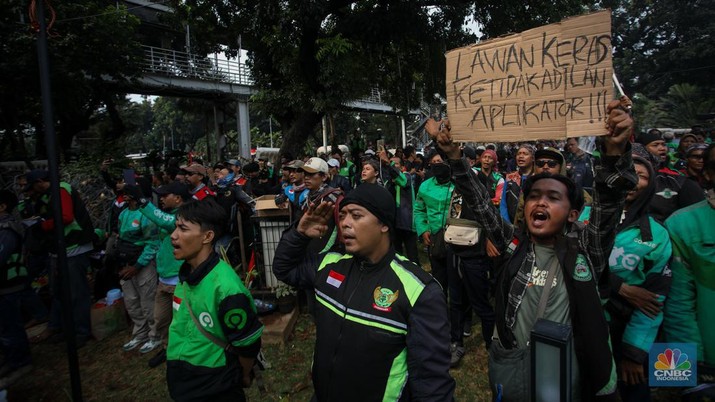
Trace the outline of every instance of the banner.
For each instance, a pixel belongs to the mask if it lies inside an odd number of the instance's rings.
[[[607,10],[566,20],[482,43],[452,50],[446,54],[447,70],[446,81],[447,109],[454,140],[462,142],[512,142],[541,139],[563,139],[574,136],[603,135],[606,106],[614,97],[612,80],[611,11]]]

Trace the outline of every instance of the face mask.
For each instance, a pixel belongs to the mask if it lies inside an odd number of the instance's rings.
[[[439,184],[444,184],[450,181],[451,177],[451,170],[449,166],[445,163],[432,164],[431,169],[436,179]]]
[[[234,175],[233,173],[230,173],[223,178],[218,180],[216,184],[220,187],[225,187],[233,181]]]

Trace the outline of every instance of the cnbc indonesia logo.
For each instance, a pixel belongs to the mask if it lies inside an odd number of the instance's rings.
[[[697,377],[696,368],[691,360],[696,354],[695,345],[691,344],[654,344],[650,352],[651,369],[649,379],[650,386],[688,386],[697,384]]]
[[[688,358],[688,354],[681,352],[681,350],[676,348],[674,349],[668,348],[662,353],[658,354],[657,359],[654,365],[654,371],[653,373],[656,381],[682,381],[684,382],[689,381],[693,373],[691,369],[692,365]]]

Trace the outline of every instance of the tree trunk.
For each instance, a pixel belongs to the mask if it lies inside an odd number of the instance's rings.
[[[280,153],[290,152],[294,158],[301,158],[304,154],[305,145],[309,137],[313,135],[316,127],[320,122],[322,118],[322,114],[311,111],[307,111],[296,115],[290,116],[286,115],[278,118],[283,128],[283,142],[280,148]],[[311,150],[308,156],[314,156],[316,150]]]
[[[126,127],[117,109],[117,106],[115,100],[115,94],[106,93],[103,98],[106,108],[108,114],[112,123],[112,127],[105,135],[105,139],[110,140],[115,140],[121,137],[124,132],[126,131]]]

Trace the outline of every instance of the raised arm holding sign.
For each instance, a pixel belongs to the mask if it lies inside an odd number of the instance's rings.
[[[613,100],[610,21],[610,9],[600,12],[567,19],[561,22],[532,29],[521,33],[450,51],[446,54],[447,64],[446,88],[448,114],[452,123],[452,135],[456,141],[517,141],[543,139],[565,139],[572,136],[604,135],[603,126],[609,101]]]

